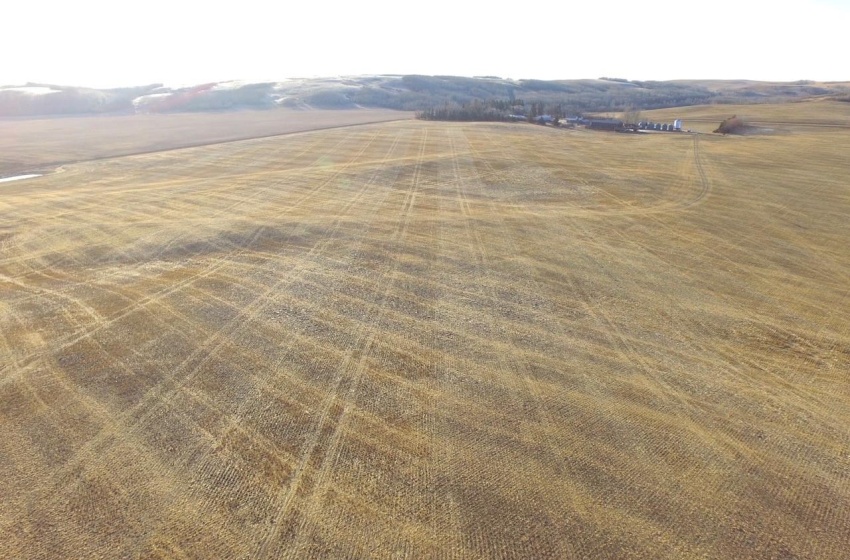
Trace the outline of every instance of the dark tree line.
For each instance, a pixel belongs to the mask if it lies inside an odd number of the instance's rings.
[[[446,102],[442,105],[418,111],[416,115],[417,119],[448,121],[510,121],[511,107],[507,106],[505,100],[494,100],[484,101],[474,100],[468,103],[459,104]]]
[[[443,104],[416,112],[416,118],[424,120],[459,121],[506,121],[527,120],[531,122],[539,122],[539,117],[547,116],[552,118],[548,122],[556,123],[561,119],[569,114],[576,114],[567,110],[563,104],[559,103],[549,104],[538,101],[528,103],[520,99],[494,99],[484,101],[478,100],[462,103],[456,103],[444,102]]]

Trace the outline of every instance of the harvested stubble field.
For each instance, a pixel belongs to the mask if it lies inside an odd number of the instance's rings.
[[[305,111],[278,109],[274,110],[247,110],[238,112],[81,116],[69,116],[58,118],[0,119],[0,177],[31,172],[51,171],[58,165],[88,160],[195,146],[359,124],[398,120],[413,116],[409,113],[389,110],[317,110]]]
[[[764,128],[774,133],[797,132],[818,130],[850,130],[850,103],[826,99],[806,99],[799,102],[751,105],[704,105],[647,111],[641,114],[647,119],[662,122],[671,122],[675,119],[684,119],[684,127],[695,131],[710,132],[717,129],[722,120],[734,115],[741,117],[748,124]]]
[[[850,131],[804,128],[782,136],[619,135],[521,125],[428,123],[408,120],[72,164],[62,172],[0,188],[0,500],[0,558],[843,558],[850,546],[850,188],[847,183]]]

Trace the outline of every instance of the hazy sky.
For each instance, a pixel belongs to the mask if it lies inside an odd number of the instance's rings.
[[[108,87],[162,82],[174,85],[233,79],[257,80],[378,73],[476,75],[549,79],[616,77],[634,79],[741,78],[764,80],[850,80],[846,54],[850,29],[850,0],[716,0],[695,3],[678,0],[588,0],[579,3],[510,3],[434,0],[413,3],[377,0],[271,2],[267,0],[214,1],[152,0],[134,2],[91,0],[46,3],[34,1],[10,0],[0,7],[0,85],[31,82]]]

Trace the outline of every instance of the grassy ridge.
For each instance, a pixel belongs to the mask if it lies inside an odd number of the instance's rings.
[[[515,100],[561,107],[568,114],[602,111],[617,111],[632,107],[647,109],[702,104],[759,103],[829,97],[847,97],[850,92],[850,82],[758,82],[742,80],[705,80],[643,81],[612,78],[565,80],[510,79],[495,77],[475,77],[408,75],[370,75],[329,78],[293,79],[280,82],[258,83],[227,82],[219,84],[211,83],[181,88],[170,88],[157,84],[135,88],[104,90],[30,84],[29,88],[0,87],[0,117],[79,114],[201,112],[286,108],[347,109],[366,107],[418,111],[450,104],[463,104],[475,101]],[[43,93],[33,95],[32,89]]]

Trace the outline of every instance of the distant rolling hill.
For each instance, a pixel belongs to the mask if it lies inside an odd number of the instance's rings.
[[[568,112],[619,111],[625,108],[648,109],[705,104],[733,104],[771,102],[817,97],[850,98],[850,82],[761,82],[742,80],[709,80],[641,81],[612,78],[549,81],[529,79],[514,80],[490,76],[472,77],[408,75],[372,75],[330,78],[290,79],[279,82],[250,83],[237,81],[201,84],[188,87],[167,87],[160,83],[128,88],[98,89],[29,83],[22,86],[0,86],[0,117],[126,113],[204,112],[283,107],[298,109],[345,109],[361,107],[418,110],[447,104],[461,104],[479,100],[505,99],[561,105]]]

